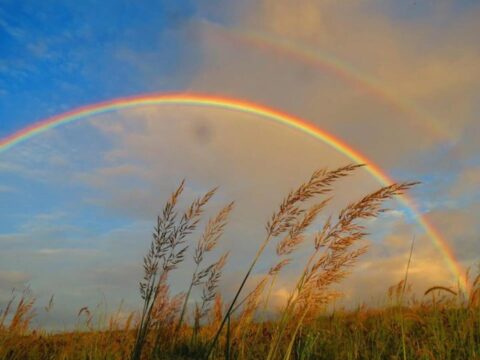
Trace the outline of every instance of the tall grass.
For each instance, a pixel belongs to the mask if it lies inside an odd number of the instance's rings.
[[[139,360],[149,333],[152,329],[156,330],[156,336],[153,351],[157,351],[159,345],[161,330],[172,323],[182,298],[177,296],[172,303],[168,298],[169,285],[167,281],[169,274],[179,266],[184,260],[186,252],[190,246],[187,242],[187,237],[196,229],[206,205],[215,193],[216,189],[212,189],[203,196],[194,200],[180,218],[176,208],[177,202],[184,189],[184,180],[172,194],[163,209],[162,215],[157,217],[157,224],[154,229],[153,237],[150,248],[144,259],[144,277],[140,284],[140,292],[144,303],[135,343],[131,356],[131,360]]]
[[[140,283],[141,311],[120,316],[120,309],[110,317],[101,317],[86,307],[79,309],[77,330],[69,333],[53,334],[40,329],[30,331],[30,324],[35,315],[35,298],[28,292],[9,302],[0,314],[0,359],[133,359],[259,359],[383,359],[387,358],[420,359],[480,358],[480,274],[471,280],[471,292],[466,294],[457,289],[439,286],[426,289],[423,299],[409,298],[408,267],[404,279],[388,290],[390,301],[381,310],[361,306],[355,311],[336,310],[329,316],[325,311],[329,303],[341,295],[331,289],[349,274],[367,249],[362,240],[368,235],[364,220],[377,217],[384,211],[383,204],[417,184],[412,182],[391,184],[352,202],[319,225],[320,214],[326,211],[334,195],[335,182],[352,174],[361,166],[348,165],[337,169],[315,171],[310,178],[287,194],[265,224],[265,234],[229,302],[225,304],[218,289],[224,267],[228,261],[229,253],[218,254],[216,249],[233,209],[233,203],[227,204],[207,220],[203,229],[199,229],[209,204],[217,189],[213,189],[191,202],[184,211],[179,210],[179,203],[184,191],[184,182],[172,193],[156,221],[150,246],[143,260],[144,277]],[[311,249],[298,275],[288,294],[284,306],[273,316],[264,316],[271,308],[271,293],[277,278],[292,262],[299,247]],[[171,295],[168,277],[177,269],[187,270],[186,256],[192,256],[193,268],[184,293]],[[265,273],[254,282],[252,276],[267,247],[275,251],[276,256]],[[44,310],[50,312],[53,306],[53,296]],[[195,287],[200,293],[200,297],[193,297]],[[245,293],[247,281],[252,289]]]
[[[480,359],[480,305],[478,301],[480,290],[480,271],[477,276],[470,280],[472,292],[464,298],[453,288],[438,286],[427,289],[423,298],[416,298],[410,292],[411,283],[404,286],[404,279],[386,291],[389,299],[382,308],[370,308],[361,305],[355,310],[336,309],[332,314],[323,313],[305,323],[301,328],[292,346],[291,359],[401,359],[405,348],[406,359]],[[133,315],[120,319],[114,313],[104,325],[85,331],[80,327],[76,331],[57,334],[38,329],[21,332],[9,330],[10,320],[4,322],[0,331],[0,359],[99,359],[127,359],[134,344],[135,336]],[[252,322],[240,342],[234,340],[223,352],[214,354],[216,359],[252,359],[265,358],[268,354],[271,339],[276,323],[271,321]],[[150,351],[145,351],[143,359],[196,359],[206,354],[204,343],[214,335],[209,327],[218,325],[221,318],[222,304],[218,296],[213,310],[209,315],[209,323],[202,328],[199,334],[201,341],[192,345],[189,340],[192,328],[182,328],[176,349],[169,349],[151,358]],[[13,303],[5,319],[12,319],[22,295]],[[289,344],[281,343],[279,353],[286,352]],[[231,322],[230,331],[234,331],[238,324],[238,319]],[[404,288],[404,305],[400,306],[401,295]],[[404,349],[401,328],[403,322],[405,347]],[[152,343],[147,341],[146,350],[151,350]],[[25,298],[23,304],[30,302]]]
[[[221,269],[226,262],[227,254],[225,254],[217,261],[202,269],[200,267],[206,254],[214,249],[219,239],[223,233],[229,215],[233,208],[233,201],[220,211],[214,218],[210,219],[202,235],[198,241],[193,258],[195,266],[190,284],[186,294],[176,331],[178,332],[183,322],[191,292],[193,287],[203,284],[207,278],[208,284],[204,292],[202,307],[202,314],[206,310],[205,308],[215,295],[214,291],[216,287]]]

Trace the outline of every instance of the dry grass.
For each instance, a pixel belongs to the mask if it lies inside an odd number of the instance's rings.
[[[303,324],[293,345],[291,357],[295,359],[398,359],[402,357],[401,324],[405,326],[407,359],[480,359],[480,307],[457,295],[439,288],[432,289],[420,300],[412,296],[405,296],[403,307],[396,300],[397,290],[401,292],[404,285],[402,280],[385,292],[393,298],[382,308],[369,308],[363,305],[352,311],[337,309],[334,313],[318,315]],[[0,359],[124,359],[129,357],[135,340],[135,328],[134,314],[122,319],[116,319],[114,314],[106,323],[103,331],[97,328],[92,331],[77,331],[68,333],[54,334],[39,330],[14,333],[4,327],[0,333]],[[211,339],[223,316],[225,307],[217,293],[213,308],[199,332],[197,344],[190,344],[192,329],[188,327],[182,328],[175,348],[161,353],[156,359],[198,359],[205,355],[205,343]],[[254,321],[230,343],[230,358],[256,359],[266,357],[276,323]],[[153,337],[149,336],[146,344],[147,354],[153,347]],[[289,344],[282,342],[279,353],[285,354]],[[236,329],[241,318],[237,318],[230,326]],[[216,358],[226,358],[224,351],[215,354]],[[7,318],[11,318],[17,306],[12,306]],[[406,287],[405,295],[409,294],[409,283]],[[225,336],[220,343],[225,346]],[[480,292],[478,284],[474,289]],[[170,331],[165,337],[172,336]],[[144,354],[145,359],[150,358]]]

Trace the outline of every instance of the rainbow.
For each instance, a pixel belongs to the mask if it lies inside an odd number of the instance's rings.
[[[308,122],[302,119],[268,107],[239,99],[188,93],[174,93],[170,94],[152,94],[116,99],[86,106],[40,121],[9,136],[0,140],[0,153],[4,152],[18,144],[58,126],[70,123],[83,118],[112,111],[149,105],[180,105],[202,107],[210,107],[230,110],[255,115],[291,127],[311,136],[327,144],[357,163],[367,164],[367,171],[383,185],[390,185],[394,181],[377,165],[358,151],[354,149],[340,139]],[[441,253],[453,275],[457,278],[462,289],[468,291],[468,283],[461,265],[457,261],[447,241],[429,221],[426,216],[421,214],[417,209],[413,200],[404,194],[400,199],[415,215],[418,222]]]
[[[398,112],[407,115],[408,119],[417,120],[416,125],[421,125],[428,131],[436,136],[439,140],[448,141],[449,137],[448,129],[442,126],[433,118],[410,100],[406,99],[401,99],[383,85],[375,78],[360,71],[350,64],[328,53],[316,49],[314,50],[290,41],[283,39],[278,39],[266,34],[250,31],[246,31],[238,29],[228,29],[219,25],[205,22],[213,31],[213,33],[232,41],[280,55],[283,58],[288,58],[332,74],[351,86],[377,99]]]

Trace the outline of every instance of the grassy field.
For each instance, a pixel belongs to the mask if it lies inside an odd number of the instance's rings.
[[[126,318],[114,314],[100,322],[88,308],[80,309],[78,315],[83,325],[70,333],[52,333],[40,329],[30,330],[30,324],[35,315],[35,298],[27,292],[18,300],[13,299],[0,313],[0,358],[9,359],[286,359],[480,359],[480,275],[470,277],[468,289],[453,289],[442,287],[427,288],[421,301],[410,295],[408,283],[408,264],[406,264],[405,278],[387,291],[388,301],[384,307],[375,309],[362,306],[355,310],[325,311],[333,300],[341,295],[332,290],[332,286],[344,280],[367,249],[361,242],[367,234],[362,220],[377,217],[383,210],[382,203],[410,189],[416,183],[399,183],[384,187],[352,203],[317,226],[315,221],[333,198],[333,182],[352,174],[360,166],[350,165],[334,170],[320,170],[286,196],[265,225],[265,238],[259,241],[258,249],[230,301],[224,303],[218,289],[224,266],[228,261],[229,253],[214,255],[235,203],[229,203],[207,221],[199,236],[196,231],[216,188],[196,199],[181,213],[176,208],[184,187],[183,181],[172,194],[157,219],[151,244],[143,260],[144,275],[139,288],[144,307]],[[301,246],[310,246],[311,252],[285,302],[275,316],[268,319],[262,316],[271,306],[270,294],[278,275],[287,270],[293,254]],[[168,280],[170,274],[182,266],[187,256],[192,256],[194,265],[190,281],[181,294],[171,295]],[[267,246],[276,250],[276,258],[269,271],[246,291],[246,285]],[[200,289],[202,294],[192,310],[190,297],[194,288]],[[317,230],[312,233],[308,231],[314,224]],[[44,310],[51,311],[52,300]]]
[[[461,306],[452,298],[445,298],[434,305],[430,302],[406,307],[394,306],[378,310],[362,307],[355,311],[345,312],[336,312],[328,316],[321,316],[303,326],[294,342],[290,357],[292,359],[480,359],[480,309],[479,305]],[[71,333],[51,334],[41,331],[20,333],[6,328],[0,334],[0,359],[129,359],[137,334],[132,330],[76,331]],[[192,341],[192,329],[186,327],[179,333],[174,345],[168,331],[162,334],[161,346],[156,356],[150,356],[153,348],[153,337],[146,342],[143,358],[174,359],[196,359],[204,357],[218,323],[213,320],[202,329],[195,342]],[[226,350],[226,335],[222,336],[214,358],[249,359],[265,358],[268,354],[274,330],[278,324],[265,322],[261,324],[252,323],[244,333],[232,335],[229,354]],[[277,358],[287,353],[288,341],[281,344]],[[232,333],[238,332],[238,322],[231,323]]]

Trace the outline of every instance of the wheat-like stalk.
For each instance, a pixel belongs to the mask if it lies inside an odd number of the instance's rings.
[[[140,284],[140,292],[144,303],[134,347],[131,356],[131,360],[139,360],[148,334],[152,326],[153,319],[152,314],[159,300],[160,294],[164,292],[169,272],[175,269],[184,260],[186,252],[189,246],[186,242],[187,237],[195,230],[199,222],[205,206],[216,192],[216,187],[199,198],[195,199],[179,219],[175,207],[186,183],[182,181],[178,188],[172,193],[163,210],[162,215],[157,217],[157,224],[154,230],[152,242],[149,250],[144,258],[144,276]]]
[[[8,328],[9,332],[20,334],[24,333],[28,328],[31,321],[35,316],[34,306],[36,299],[32,294],[30,288],[26,287],[22,294],[14,312]],[[11,301],[7,306],[7,309],[5,313],[5,318],[8,314],[8,309],[11,305]],[[1,322],[3,325],[3,318]],[[12,296],[12,301],[14,299]]]
[[[376,217],[385,210],[380,206],[386,201],[406,191],[418,183],[414,182],[407,182],[386,186],[364,197],[358,201],[350,204],[340,211],[337,221],[333,224],[331,216],[327,219],[323,227],[314,237],[313,245],[314,249],[295,287],[288,300],[277,327],[267,359],[272,359],[275,355],[286,328],[288,320],[294,316],[296,310],[301,309],[299,318],[303,321],[307,312],[313,311],[316,307],[324,305],[330,298],[329,286],[339,282],[348,275],[350,269],[367,250],[366,245],[352,250],[353,245],[357,243],[366,236],[365,227],[357,221]],[[297,319],[296,329],[293,333],[293,338],[300,327]]]
[[[217,290],[221,276],[223,267],[224,267],[230,253],[226,252],[219,259],[210,270],[207,279],[204,284],[202,292],[202,303],[200,309],[200,318],[204,317],[210,310],[210,306],[211,302],[215,299],[217,294]]]
[[[337,180],[350,174],[355,170],[364,165],[355,164],[351,164],[334,170],[329,171],[325,169],[318,170],[314,172],[308,181],[302,184],[295,190],[290,192],[282,201],[279,208],[272,216],[266,225],[267,233],[273,237],[278,236],[288,230],[293,224],[299,215],[305,211],[301,208],[301,204],[313,197],[326,194],[332,190],[331,185]]]
[[[260,245],[228,309],[210,345],[206,358],[208,359],[212,353],[215,347],[221,332],[226,322],[230,317],[238,299],[252,271],[266,247],[272,238],[276,237],[289,230],[294,224],[298,223],[299,218],[305,211],[300,205],[316,196],[324,195],[332,190],[331,185],[339,179],[349,175],[355,170],[364,165],[358,165],[352,164],[330,171],[324,169],[315,171],[312,175],[309,180],[302,184],[296,189],[290,192],[282,201],[277,211],[275,211],[266,225],[266,237]]]
[[[194,325],[192,337],[192,341],[196,340],[197,335],[200,328],[201,320],[210,312],[212,301],[216,300],[215,305],[217,308],[215,310],[217,317],[219,312],[221,313],[221,302],[218,297],[219,294],[217,290],[222,273],[223,268],[227,261],[230,252],[226,252],[210,267],[207,278],[203,285],[201,299],[202,301],[200,306],[196,305],[194,316]]]
[[[277,255],[281,256],[290,254],[303,242],[304,238],[304,233],[309,226],[315,221],[320,212],[324,209],[331,199],[329,198],[319,203],[312,206],[297,217],[295,221],[291,226],[289,230],[287,235],[277,244],[276,251]]]
[[[218,267],[217,263],[214,263],[200,270],[200,266],[206,253],[212,251],[217,244],[219,239],[222,235],[230,214],[233,209],[234,203],[233,201],[219,211],[217,215],[209,220],[197,244],[193,258],[195,265],[195,269],[192,275],[192,278],[184,300],[181,313],[177,324],[176,333],[180,330],[186,311],[190,295],[193,288],[203,283],[209,275],[214,269],[214,267]]]
[[[284,267],[288,265],[292,260],[288,258],[284,258],[286,259],[282,259],[274,265],[270,267],[269,271],[260,279],[255,287],[240,301],[234,307],[231,312],[233,314],[247,302],[248,302],[251,297],[255,295],[256,296],[262,293],[258,294],[259,290],[263,290],[264,286],[263,285],[267,282],[270,277],[275,278]]]
[[[201,262],[203,258],[202,256],[204,252],[208,252],[212,250],[216,245],[219,239],[222,235],[230,214],[234,206],[234,202],[231,202],[223,208],[220,211],[215,217],[209,220],[207,224],[200,240],[199,240],[194,259],[197,264]]]

